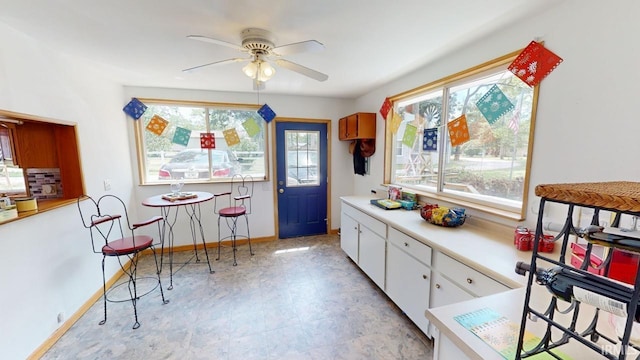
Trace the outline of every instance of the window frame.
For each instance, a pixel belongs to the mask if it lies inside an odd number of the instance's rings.
[[[422,188],[414,188],[405,184],[395,183],[391,180],[394,178],[393,158],[396,154],[397,148],[397,134],[392,134],[389,124],[385,121],[385,149],[384,172],[384,184],[397,185],[430,199],[449,203],[515,220],[524,220],[526,215],[533,150],[535,127],[539,94],[539,84],[532,89],[531,117],[528,137],[527,154],[523,184],[522,201],[520,207],[510,205],[488,199],[480,199],[486,196],[469,197],[443,190],[445,172],[439,172],[436,189],[432,192]],[[508,54],[415,88],[389,97],[394,110],[398,102],[406,101],[429,93],[441,88],[443,95],[448,96],[450,88],[456,87],[465,82],[470,82],[483,74],[502,69],[507,70],[508,65],[521,53],[521,49]],[[439,135],[437,155],[439,159],[439,167],[443,157],[444,141],[448,141],[448,135],[444,137],[445,131]],[[445,128],[450,119],[442,117],[441,121]]]
[[[161,106],[190,107],[202,107],[205,111],[212,108],[223,109],[229,109],[245,111],[256,111],[256,115],[254,119],[257,121],[263,121],[262,117],[257,113],[262,105],[235,103],[227,103],[203,101],[175,100],[167,99],[145,98],[136,98],[143,103]],[[169,184],[175,180],[170,179],[166,180],[149,180],[146,176],[147,172],[146,151],[144,140],[144,131],[146,130],[143,121],[134,121],[134,131],[136,151],[136,157],[138,164],[139,185],[164,185]],[[270,123],[265,122],[262,126],[264,133],[263,139],[264,155],[264,176],[257,177],[253,177],[254,181],[269,180],[270,169],[269,162],[270,156],[269,141]],[[210,177],[206,179],[181,179],[185,183],[228,183],[232,181],[232,177]],[[207,128],[211,118],[207,118],[206,123]],[[214,149],[201,149],[204,150],[216,150]],[[211,158],[211,153],[208,158]],[[214,131],[221,131],[217,129]]]

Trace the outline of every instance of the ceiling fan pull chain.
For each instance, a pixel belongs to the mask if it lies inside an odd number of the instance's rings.
[[[257,93],[257,104],[260,105],[260,86],[259,81],[260,80],[256,79],[254,81],[256,85]]]

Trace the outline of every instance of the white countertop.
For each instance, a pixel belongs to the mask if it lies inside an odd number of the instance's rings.
[[[408,211],[403,209],[385,210],[370,204],[370,200],[375,197],[359,196],[347,196],[341,198],[343,202],[350,205],[412,237],[445,254],[477,270],[510,288],[518,288],[526,285],[526,277],[519,275],[515,272],[515,266],[518,261],[530,263],[532,253],[517,250],[513,244],[513,231],[499,225],[488,227],[474,224],[474,222],[469,220],[460,227],[448,228],[428,223],[420,215],[419,210]],[[556,258],[558,251],[557,246],[555,252]]]

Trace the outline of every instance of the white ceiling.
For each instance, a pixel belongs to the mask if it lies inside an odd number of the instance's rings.
[[[253,92],[252,81],[241,72],[242,63],[206,67],[188,73],[181,70],[202,64],[246,55],[228,47],[186,39],[187,35],[198,34],[240,45],[240,31],[249,27],[263,28],[274,33],[276,46],[314,39],[326,45],[323,52],[288,55],[286,59],[329,75],[328,81],[320,82],[282,68],[266,84],[265,92],[271,93],[353,98],[415,69],[444,54],[517,20],[550,6],[556,0],[331,0],[313,1],[291,0],[58,0],[0,0],[0,21],[62,53],[96,62],[109,76],[125,85],[248,92]]]

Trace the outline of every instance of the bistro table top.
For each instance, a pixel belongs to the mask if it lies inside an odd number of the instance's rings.
[[[195,191],[193,192],[188,192],[188,194],[193,194],[196,196],[183,199],[168,200],[163,197],[167,195],[171,193],[156,195],[148,198],[142,201],[142,205],[152,207],[161,207],[178,206],[194,204],[203,202],[211,200],[214,196],[213,194],[208,192]]]

